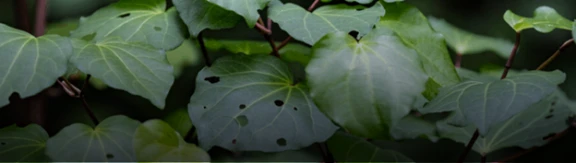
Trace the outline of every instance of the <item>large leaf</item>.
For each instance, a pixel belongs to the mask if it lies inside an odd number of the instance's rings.
[[[149,120],[138,127],[135,133],[133,143],[134,141],[134,148],[138,161],[143,162],[210,162],[210,156],[205,151],[193,144],[189,144],[183,139],[181,135],[172,128],[171,128],[169,124],[160,120]]]
[[[534,12],[534,18],[529,18],[517,15],[511,11],[507,10],[504,15],[504,19],[516,32],[520,32],[525,29],[533,28],[537,31],[544,33],[547,33],[552,31],[556,28],[568,30],[572,30],[573,22],[563,17],[559,14],[553,8],[546,6],[539,6]]]
[[[313,47],[313,57],[306,69],[308,83],[311,88],[311,95],[318,106],[327,116],[351,133],[368,138],[380,138],[387,137],[390,126],[394,125],[409,112],[422,95],[427,78],[420,66],[419,58],[415,51],[405,46],[400,39],[393,34],[388,28],[378,28],[357,42],[354,38],[343,32],[328,34]]]
[[[106,119],[93,129],[93,128],[84,124],[77,123],[66,127],[47,141],[46,153],[53,161],[64,162],[104,162],[121,161],[123,162],[136,161],[133,148],[132,140],[137,127],[139,126],[140,122],[121,115],[117,115]]]
[[[328,140],[328,147],[337,162],[412,162],[411,159],[395,151],[382,149],[375,145],[361,138],[355,137],[351,135],[342,132],[338,132]]]
[[[30,162],[47,161],[48,157],[44,154],[47,141],[49,137],[48,133],[40,126],[36,124],[32,124],[22,128],[14,125],[0,129],[0,162]]]
[[[423,113],[431,113],[449,111],[456,111],[462,114],[460,119],[465,119],[465,122],[451,122],[458,125],[464,125],[468,122],[474,124],[478,129],[481,135],[485,135],[496,124],[507,120],[514,115],[526,109],[530,106],[536,103],[555,91],[558,84],[562,83],[565,79],[565,74],[559,71],[550,72],[536,71],[530,71],[514,75],[510,75],[507,79],[491,81],[492,82],[470,80],[452,86],[446,87],[441,89],[439,95],[420,111]]]
[[[445,38],[450,48],[451,48],[457,53],[463,55],[478,53],[489,50],[495,52],[500,56],[507,59],[508,58],[513,47],[513,43],[507,40],[497,38],[493,38],[480,35],[468,32],[458,28],[450,24],[444,20],[433,17],[428,17],[429,20],[434,30],[442,34]]]
[[[221,29],[232,28],[243,18],[231,11],[229,11],[209,2],[206,0],[173,0],[174,5],[177,9],[182,19],[187,26],[189,31],[192,35],[196,36],[202,31],[206,29]]]
[[[70,61],[81,71],[103,80],[103,82],[112,87],[124,90],[130,93],[141,96],[150,100],[153,104],[162,109],[165,107],[165,100],[172,84],[174,83],[173,68],[168,63],[164,52],[145,44],[125,42],[119,39],[114,38],[110,38],[94,44],[79,40],[73,40],[72,42],[76,53],[71,57]]]
[[[7,105],[11,94],[15,92],[22,98],[30,97],[53,85],[59,77],[66,73],[68,60],[72,50],[69,39],[54,35],[47,35],[37,38],[23,31],[15,29],[0,23],[0,107]]]
[[[366,8],[362,6],[351,6],[343,4],[323,6],[317,9],[312,13],[297,5],[289,3],[282,5],[274,5],[268,10],[270,18],[279,24],[280,27],[293,37],[310,45],[313,45],[325,35],[329,33],[338,31],[347,32],[355,31],[359,32],[358,36],[362,36],[369,32],[378,21],[385,13],[384,9],[380,3],[377,3],[370,8]]]
[[[243,16],[247,24],[250,28],[253,28],[260,17],[258,10],[260,10],[266,7],[266,5],[272,0],[206,0],[230,11],[233,11],[239,15]]]
[[[213,50],[217,50],[224,49],[230,52],[235,53],[239,53],[248,55],[259,54],[264,55],[268,55],[273,51],[269,43],[264,41],[234,40],[224,40],[206,39],[205,42],[207,49]],[[299,44],[288,44],[278,51],[282,59],[288,61],[292,61],[300,63],[303,65],[307,65],[311,58],[311,50],[309,47]],[[275,44],[280,44],[280,41]]]
[[[451,60],[442,35],[434,31],[429,24],[425,16],[416,8],[410,5],[403,3],[394,3],[392,4],[386,4],[385,8],[387,12],[385,16],[380,20],[379,26],[385,26],[395,31],[406,44],[417,51],[423,63],[422,64],[426,73],[438,84],[441,86],[446,86],[458,83],[460,80],[456,72],[453,64]]]
[[[166,5],[166,0],[120,0],[120,1],[97,11],[89,17],[80,19],[79,28],[71,32],[71,36],[78,38],[95,34],[95,40],[102,40],[109,36],[117,36],[127,41],[142,42],[152,45],[157,48],[168,50],[174,49],[180,45],[184,39],[186,32],[182,25],[175,8],[171,8],[165,11]]]
[[[308,146],[315,142],[325,141],[338,129],[326,116],[321,113],[308,95],[308,88],[302,83],[295,84],[291,73],[282,61],[270,55],[230,55],[219,59],[210,67],[205,68],[198,74],[196,90],[188,107],[191,119],[197,129],[200,145],[207,150],[216,145],[232,151],[254,151],[273,152],[296,149]]]

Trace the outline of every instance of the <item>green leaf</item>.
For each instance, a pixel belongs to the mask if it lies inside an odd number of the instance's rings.
[[[22,128],[14,125],[0,129],[0,162],[30,162],[47,161],[48,157],[44,154],[47,141],[49,137],[48,133],[40,126],[36,124],[32,124]]]
[[[209,39],[205,39],[205,44],[207,49],[214,50],[219,50],[223,49],[230,52],[251,55],[257,54],[258,55],[268,55],[273,51],[269,43],[264,41],[235,40],[223,40]],[[286,46],[279,50],[279,54],[282,56],[281,59],[287,61],[291,61],[300,63],[303,65],[307,65],[311,58],[311,50],[309,47],[299,44],[287,44]],[[277,42],[276,45],[280,45],[280,42]]]
[[[428,17],[429,20],[434,30],[442,34],[445,38],[450,48],[451,48],[457,53],[462,55],[473,54],[483,52],[488,50],[493,51],[497,54],[503,58],[508,58],[513,47],[513,43],[507,40],[497,38],[493,38],[480,35],[468,32],[458,28],[450,24],[442,19],[438,19],[434,17]]]
[[[479,138],[473,147],[474,150],[484,155],[502,148],[518,146],[527,149],[531,147],[544,145],[549,141],[542,139],[552,134],[560,132],[570,126],[566,123],[570,116],[570,111],[568,103],[561,101],[565,96],[559,89],[556,93],[522,111],[508,120],[496,124],[486,135]],[[458,142],[467,144],[474,132],[476,127],[472,125],[465,127],[456,127],[442,122],[438,122],[437,126],[442,137],[451,139]]]
[[[131,42],[142,42],[147,43],[157,48],[167,50],[171,50],[179,46],[182,42],[187,34],[182,25],[175,8],[171,8],[165,11],[166,5],[166,0],[122,0],[104,8],[100,9],[90,16],[86,18],[81,18],[79,28],[71,32],[71,36],[77,38],[81,38],[95,33],[95,41],[105,40],[109,36],[116,36],[120,37],[124,40]]]
[[[37,38],[31,35],[26,32],[15,29],[0,23],[0,107],[7,105],[9,102],[9,98],[14,92],[19,94],[19,97],[23,99],[32,96],[53,85],[59,77],[64,75],[67,71],[67,63],[72,51],[69,39],[54,35],[47,35]]]
[[[574,39],[576,39],[576,22],[573,26],[572,32],[573,38]]]
[[[138,161],[144,161],[148,162],[152,161],[157,162],[164,162],[168,161],[173,162],[210,162],[210,156],[205,151],[193,144],[189,144],[183,139],[181,135],[172,128],[171,128],[169,124],[163,121],[155,119],[147,121],[138,127],[134,136],[134,148]]]
[[[323,156],[322,149],[315,145],[310,146],[299,150],[290,150],[279,152],[267,153],[269,152],[243,152],[239,153],[223,152],[218,152],[217,154],[213,154],[212,157],[213,157],[212,162],[217,162],[240,163],[269,162],[297,163],[298,162],[316,162],[318,163],[323,162]]]
[[[313,57],[306,69],[308,83],[311,88],[311,95],[318,106],[327,116],[351,133],[360,136],[370,138],[384,138],[388,136],[389,128],[397,123],[403,117],[408,114],[412,107],[420,98],[424,98],[421,94],[424,90],[427,77],[420,66],[419,58],[415,51],[405,46],[399,38],[393,35],[391,31],[385,28],[378,28],[357,42],[354,38],[343,32],[329,34],[319,41],[313,48]]]
[[[393,138],[398,140],[401,139],[414,139],[421,136],[425,136],[429,139],[435,142],[438,140],[438,136],[436,134],[436,128],[435,124],[427,121],[421,118],[412,115],[408,115],[400,120],[398,124],[392,127],[390,132]]]
[[[424,15],[416,8],[410,5],[403,3],[396,3],[392,4],[385,4],[385,8],[387,12],[378,25],[388,27],[396,32],[404,42],[406,44],[417,51],[422,61],[422,64],[426,73],[438,84],[442,86],[446,86],[456,84],[460,81],[448,52],[442,35],[437,33],[432,29]]]
[[[52,34],[54,34],[66,37],[70,36],[70,32],[74,30],[78,27],[79,21],[76,19],[72,20],[67,20],[55,23],[48,24],[46,28],[46,33],[47,35]]]
[[[187,135],[192,128],[193,127],[192,122],[190,119],[187,109],[176,109],[163,118],[163,120],[167,123],[176,131],[181,135]]]
[[[70,58],[70,62],[74,64],[81,71],[100,79],[111,87],[124,90],[132,94],[141,96],[150,100],[156,106],[163,109],[165,105],[165,101],[171,86],[174,82],[173,69],[168,63],[164,52],[145,44],[125,42],[116,38],[110,38],[94,44],[79,40],[73,40],[72,43],[76,53]]]
[[[478,129],[481,135],[486,135],[495,124],[507,120],[514,115],[526,109],[531,105],[536,103],[555,91],[557,85],[562,83],[565,79],[565,74],[559,71],[548,72],[538,71],[530,71],[515,75],[511,75],[505,79],[501,80],[494,80],[490,82],[469,80],[452,86],[446,87],[441,89],[439,95],[420,111],[423,113],[434,113],[448,111],[456,111],[462,114],[461,117],[467,121],[463,122],[451,122],[458,125],[464,125],[468,122],[474,124]]]
[[[66,127],[47,141],[46,153],[53,161],[64,162],[97,162],[120,161],[124,162],[135,161],[133,146],[132,141],[135,132],[140,122],[134,120],[122,115],[116,115],[106,119],[93,129],[89,126],[77,123]]]
[[[198,74],[195,91],[188,106],[191,119],[197,130],[200,144],[206,151],[214,146],[219,146],[232,151],[251,151],[274,152],[298,149],[311,145],[312,143],[326,141],[338,128],[327,117],[320,112],[308,94],[308,88],[303,84],[294,84],[292,75],[288,68],[281,60],[269,55],[256,55],[252,56],[240,55],[229,55],[218,59],[211,67],[206,67]]]
[[[232,28],[243,18],[233,12],[229,11],[209,2],[206,0],[173,0],[174,5],[177,9],[181,18],[187,26],[189,31],[192,35],[196,36],[202,31],[206,29],[215,29],[213,30],[221,29]]]
[[[180,76],[182,72],[187,66],[199,64],[202,58],[200,58],[201,55],[197,46],[196,47],[196,42],[189,40],[185,40],[179,47],[171,51],[166,52],[167,59],[168,63],[174,67],[174,76]]]
[[[330,151],[334,157],[336,162],[413,162],[411,159],[395,151],[382,149],[361,138],[355,137],[351,135],[342,132],[338,132],[329,139],[327,143]]]
[[[260,18],[260,16],[258,12],[258,10],[264,9],[266,6],[271,0],[206,0],[208,1],[230,11],[234,11],[237,14],[243,16],[247,24],[250,28],[253,28],[257,22],[258,18]]]
[[[548,33],[552,31],[556,28],[568,30],[572,30],[573,22],[565,18],[556,12],[553,8],[546,6],[540,6],[535,10],[533,18],[529,18],[517,15],[509,10],[506,11],[503,17],[506,22],[518,33],[525,29],[533,28],[537,31],[544,33]]]
[[[341,31],[346,32],[357,31],[359,37],[364,35],[373,29],[373,27],[386,12],[380,3],[377,3],[370,8],[366,8],[362,6],[351,6],[343,4],[323,6],[317,9],[312,13],[297,5],[289,3],[284,5],[273,5],[268,11],[269,17],[273,20],[278,23],[280,27],[294,38],[310,45],[313,45],[324,36],[329,33]]]

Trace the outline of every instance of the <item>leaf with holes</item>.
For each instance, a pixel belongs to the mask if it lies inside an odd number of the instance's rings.
[[[411,159],[405,156],[400,153],[395,151],[382,149],[371,143],[367,141],[362,138],[356,137],[346,133],[338,132],[327,141],[328,148],[333,155],[336,162],[413,162]]]
[[[71,57],[70,61],[80,70],[97,78],[102,79],[104,83],[114,88],[121,89],[133,94],[141,96],[150,100],[153,104],[162,109],[165,107],[165,100],[174,81],[173,70],[172,66],[168,64],[166,57],[163,51],[154,48],[145,44],[125,42],[117,38],[110,38],[94,44],[76,39],[72,41],[75,50],[75,54]]]
[[[325,35],[329,33],[338,31],[347,32],[355,31],[359,32],[358,36],[362,36],[371,31],[380,18],[385,13],[384,9],[380,3],[377,3],[370,8],[366,8],[362,6],[350,6],[343,4],[323,6],[317,9],[312,13],[297,5],[289,3],[282,5],[275,5],[271,6],[268,12],[271,19],[278,23],[280,27],[293,37],[310,45],[313,45]]]
[[[220,7],[218,5],[211,3],[206,0],[173,0],[174,5],[177,9],[181,18],[187,26],[189,31],[192,35],[196,36],[202,31],[206,29],[222,29],[231,28],[235,26],[242,18],[242,17],[233,12]]]
[[[565,74],[558,70],[552,72],[534,71],[530,71],[512,75],[502,80],[494,80],[490,82],[469,80],[452,86],[442,88],[438,96],[430,102],[427,106],[419,111],[425,114],[428,113],[435,113],[447,111],[456,111],[462,114],[460,117],[466,121],[462,122],[451,122],[454,124],[462,126],[471,123],[477,127],[481,135],[486,135],[491,129],[496,124],[507,120],[516,114],[521,112],[549,95],[555,91],[558,84],[561,84],[565,79]]]
[[[206,0],[209,2],[217,5],[221,7],[230,11],[232,11],[239,15],[241,15],[245,20],[247,24],[250,28],[253,28],[257,22],[258,18],[260,18],[260,16],[258,12],[258,10],[264,9],[271,0]]]
[[[536,146],[545,145],[548,141],[544,139],[569,127],[570,123],[569,118],[571,114],[570,108],[575,108],[570,104],[562,91],[558,90],[556,92],[545,99],[531,106],[527,109],[519,113],[508,120],[497,124],[484,136],[479,138],[472,149],[484,155],[502,148],[518,146],[527,149]],[[474,132],[476,127],[472,125],[465,127],[456,127],[443,122],[437,124],[441,137],[448,138],[458,142],[467,144]]]
[[[23,128],[14,125],[0,129],[0,162],[32,162],[49,161],[48,157],[44,154],[47,141],[49,137],[48,133],[40,126],[36,124],[31,124]]]
[[[175,8],[166,9],[166,0],[122,0],[104,8],[100,9],[90,16],[86,18],[81,18],[79,28],[71,32],[71,36],[77,38],[86,37],[95,34],[93,38],[97,41],[105,39],[110,36],[115,36],[120,37],[124,40],[132,42],[142,42],[147,43],[157,48],[167,50],[171,50],[179,46],[187,33],[181,21]]]
[[[198,132],[198,138],[202,147],[207,150],[216,145],[232,151],[251,151],[274,152],[298,149],[311,145],[312,143],[325,141],[338,129],[328,118],[319,111],[308,95],[308,88],[302,83],[294,84],[292,75],[288,68],[281,60],[269,55],[229,55],[219,59],[210,67],[206,67],[198,74],[195,92],[192,97],[188,106],[191,119]]]
[[[504,15],[504,19],[509,25],[511,27],[518,33],[525,29],[534,28],[537,32],[548,33],[552,31],[557,28],[559,29],[572,30],[573,22],[565,18],[556,12],[553,8],[546,6],[539,6],[534,12],[534,18],[529,18],[517,15],[511,11],[507,10]]]
[[[22,99],[32,96],[53,85],[60,76],[64,75],[67,71],[67,65],[69,57],[72,53],[72,50],[69,39],[54,35],[48,35],[36,38],[26,32],[15,29],[0,23],[0,107],[9,104],[9,97],[14,93],[18,93]]]
[[[390,132],[393,138],[397,140],[406,139],[414,139],[423,136],[430,140],[435,142],[438,140],[438,136],[436,134],[436,126],[431,122],[425,120],[420,117],[417,117],[412,115],[408,115],[401,119],[398,124],[392,127]]]
[[[214,50],[219,50],[223,49],[230,52],[243,54],[250,55],[256,54],[261,55],[268,55],[273,51],[269,43],[264,41],[254,41],[244,40],[240,41],[232,40],[224,40],[206,39],[205,42],[207,49]],[[307,65],[311,58],[311,50],[309,47],[299,44],[287,44],[286,46],[279,50],[279,54],[282,56],[281,59],[286,61],[290,61],[297,62],[303,65]],[[275,44],[280,44],[280,41]]]
[[[135,132],[140,122],[121,115],[118,115],[107,118],[94,128],[83,124],[76,123],[64,128],[54,136],[47,140],[46,153],[53,161],[64,162],[106,162],[119,161],[126,162],[135,161],[134,151],[132,141]]]
[[[386,14],[381,20],[378,26],[390,27],[403,41],[406,45],[416,50],[420,57],[425,71],[435,82],[441,86],[446,86],[455,84],[460,82],[460,81],[448,52],[442,35],[433,30],[425,16],[416,8],[410,5],[403,3],[396,3],[392,4],[385,4]]]
[[[188,144],[177,131],[176,131],[166,122],[159,120],[148,120],[138,127],[135,133],[133,142],[134,144],[134,148],[138,161],[143,162],[143,161],[148,162],[210,162],[210,156],[205,151],[193,144]]]
[[[510,52],[513,48],[513,43],[507,40],[497,38],[493,38],[472,33],[465,31],[454,26],[450,24],[444,20],[433,17],[429,17],[428,19],[435,31],[439,32],[444,36],[449,47],[453,49],[457,53],[463,55],[478,53],[490,50],[495,52],[501,57],[506,59],[510,56]]]

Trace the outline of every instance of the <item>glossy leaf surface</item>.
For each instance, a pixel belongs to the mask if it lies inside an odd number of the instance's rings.
[[[45,152],[46,142],[49,137],[48,133],[40,126],[36,124],[32,124],[22,128],[15,125],[13,125],[0,129],[0,162],[31,162],[48,161],[48,157],[44,154]]]

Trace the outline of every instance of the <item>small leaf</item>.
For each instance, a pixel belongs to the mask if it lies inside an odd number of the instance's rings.
[[[415,51],[405,46],[399,38],[392,34],[390,30],[383,28],[378,28],[357,42],[354,38],[343,32],[329,34],[319,41],[313,48],[313,57],[306,69],[308,83],[311,88],[311,96],[322,111],[335,122],[353,134],[368,138],[384,138],[388,136],[389,128],[394,125],[411,110],[413,105],[421,99],[427,77],[420,66],[419,58]]]
[[[132,42],[142,42],[150,44],[157,48],[167,50],[171,50],[179,46],[187,33],[181,25],[181,21],[175,8],[171,8],[165,11],[166,5],[166,0],[121,0],[104,8],[100,9],[90,16],[86,18],[81,18],[79,28],[71,32],[71,36],[77,38],[81,38],[95,33],[95,40],[99,41],[105,39],[109,36],[116,36],[120,37],[124,40]]]
[[[77,123],[66,127],[47,141],[46,153],[53,161],[62,162],[109,162],[119,161],[126,162],[135,161],[133,146],[132,141],[135,132],[140,122],[134,120],[122,115],[117,115],[106,119],[93,129],[87,125]]]
[[[0,23],[0,107],[9,104],[9,97],[14,93],[18,93],[22,99],[32,96],[53,85],[59,77],[64,75],[67,71],[67,65],[69,57],[72,53],[72,50],[69,39],[54,35],[47,35],[37,38],[23,31],[18,30]]]
[[[141,96],[150,100],[153,104],[162,109],[165,107],[165,101],[171,86],[174,82],[173,69],[168,63],[164,52],[145,44],[125,42],[115,38],[110,38],[94,44],[77,39],[72,41],[75,50],[74,55],[70,58],[70,62],[74,64],[81,71],[100,79],[111,87],[124,90],[132,94]]]
[[[434,30],[440,33],[445,37],[449,47],[453,49],[457,53],[463,55],[478,53],[490,50],[495,52],[503,58],[508,58],[513,47],[513,43],[507,40],[488,37],[468,32],[458,28],[450,24],[444,20],[433,17],[428,17],[429,20]]]
[[[243,16],[247,24],[250,28],[254,27],[257,21],[260,16],[258,12],[258,10],[264,9],[266,6],[271,0],[207,0],[207,1],[217,5],[230,11],[233,11],[239,15]]]
[[[187,109],[176,109],[163,118],[164,121],[168,124],[176,131],[181,135],[186,136],[192,128],[193,126],[188,113]]]
[[[205,42],[207,49],[213,50],[217,50],[224,49],[227,51],[234,53],[239,53],[249,55],[257,54],[258,55],[268,55],[273,51],[269,43],[264,41],[255,41],[243,40],[239,41],[233,40],[224,40],[206,39]],[[309,47],[299,44],[287,44],[286,46],[279,50],[279,54],[282,56],[281,59],[287,61],[292,61],[300,63],[303,65],[307,65],[311,58],[311,50]],[[277,42],[276,45],[280,45],[280,42]]]
[[[269,55],[229,55],[218,59],[211,67],[204,68],[198,75],[196,89],[188,106],[191,119],[198,132],[198,138],[202,147],[207,150],[216,145],[232,151],[251,151],[274,152],[299,149],[311,145],[312,143],[326,141],[338,128],[328,118],[319,111],[312,100],[308,95],[308,88],[302,84],[293,84],[293,77],[287,66],[280,60]]]
[[[558,84],[562,83],[565,79],[565,74],[559,71],[550,72],[536,71],[530,71],[515,75],[512,75],[505,79],[488,82],[482,81],[467,81],[441,89],[439,95],[420,111],[423,113],[434,113],[448,111],[456,111],[462,114],[461,116],[467,122],[451,122],[457,125],[464,125],[469,122],[475,125],[478,129],[481,135],[485,135],[497,123],[508,120],[509,118],[522,111],[554,92]]]
[[[382,149],[361,138],[355,137],[351,135],[342,132],[338,132],[329,139],[327,143],[330,151],[334,157],[336,162],[413,162],[411,159],[395,151]]]
[[[210,156],[205,151],[193,144],[189,144],[183,139],[181,135],[172,128],[171,128],[169,124],[163,121],[155,119],[157,120],[148,120],[138,127],[134,135],[134,141],[133,139],[134,148],[138,161],[143,162],[210,162]]]
[[[209,2],[206,0],[173,0],[174,5],[177,9],[181,18],[187,26],[189,31],[192,35],[196,36],[202,31],[206,29],[221,29],[232,28],[243,18],[231,11],[229,11]]]
[[[436,134],[436,127],[434,124],[416,116],[408,115],[400,120],[398,124],[392,127],[390,132],[393,138],[398,140],[401,139],[414,139],[421,136],[425,136],[429,139],[435,142],[438,140],[438,136]]]
[[[540,6],[535,10],[533,18],[529,18],[521,16],[515,14],[511,11],[507,10],[504,15],[504,19],[509,25],[511,27],[518,33],[525,29],[533,28],[537,31],[544,33],[548,33],[552,31],[556,28],[568,30],[572,30],[573,22],[563,17],[559,14],[553,8],[546,6]]]
[[[317,9],[312,13],[297,5],[289,3],[284,5],[273,5],[268,11],[270,18],[279,24],[280,27],[293,37],[310,45],[313,45],[325,35],[329,33],[341,31],[346,32],[357,31],[359,37],[364,35],[373,29],[373,26],[378,22],[379,18],[385,14],[384,9],[380,3],[377,3],[370,8],[366,8],[362,6],[350,6],[343,4],[324,6]]]
[[[48,133],[40,126],[36,124],[32,124],[22,128],[14,125],[0,129],[0,162],[31,162],[48,161],[48,157],[44,154],[47,141],[49,137]]]

